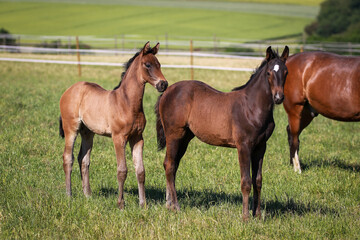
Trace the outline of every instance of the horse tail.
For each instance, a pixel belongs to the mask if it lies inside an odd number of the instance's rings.
[[[65,136],[63,128],[61,115],[60,114],[59,121],[59,134],[63,139]]]
[[[162,95],[161,94],[158,98],[158,99],[155,106],[156,122],[157,140],[158,149],[159,151],[165,148],[166,144],[166,140],[163,126],[161,122],[159,110],[159,106]]]

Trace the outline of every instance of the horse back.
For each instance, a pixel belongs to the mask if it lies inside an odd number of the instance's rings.
[[[206,84],[198,81],[181,81],[170,86],[165,92],[161,98],[159,105],[159,111],[166,135],[172,135],[181,138],[184,133],[183,129],[189,129],[197,138],[206,143],[217,146],[235,147],[240,133],[244,133],[247,125],[249,129],[252,129],[251,123],[245,117],[244,109],[248,109],[241,100],[244,97],[241,91],[225,93],[212,88]],[[241,130],[239,130],[239,123],[241,126]]]
[[[78,82],[65,91],[60,100],[60,105],[61,117],[66,121],[71,122],[78,126],[82,123],[93,132],[100,135],[111,136],[115,127],[123,127],[125,120],[123,116],[125,107],[122,102],[117,99],[114,91],[109,91],[104,89],[100,86],[98,84],[86,82]]]
[[[329,118],[347,121],[355,120],[360,117],[360,57],[352,57],[340,56],[335,54],[323,52],[306,52],[292,55],[286,63],[289,72],[286,81],[284,88],[285,98],[284,105],[285,109],[291,109],[293,105],[302,104],[308,102],[316,111]]]

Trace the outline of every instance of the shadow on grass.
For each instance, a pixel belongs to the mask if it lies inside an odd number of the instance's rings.
[[[360,164],[355,163],[353,164],[346,163],[346,161],[337,158],[325,159],[306,159],[306,157],[302,163],[301,162],[302,170],[304,170],[305,171],[312,168],[317,167],[331,167],[329,166],[335,167],[348,171],[360,173]]]
[[[264,204],[266,207],[266,217],[269,218],[275,218],[282,215],[291,214],[302,216],[308,213],[316,213],[320,215],[339,215],[338,211],[325,207],[317,205],[319,204],[306,203],[308,204],[300,203],[293,200],[295,199],[289,198],[286,200],[277,200],[279,199],[266,201]],[[260,208],[264,209],[264,205]]]
[[[182,189],[177,191],[179,201],[181,205],[180,207],[201,208],[206,210],[213,206],[224,204],[236,205],[238,206],[242,205],[242,197],[241,193],[237,194],[230,194],[222,192],[215,192],[212,190],[205,189],[204,191]],[[286,214],[292,214],[302,216],[308,213],[316,213],[321,215],[325,215],[329,214],[334,215],[338,215],[337,210],[309,203],[306,204],[297,202],[292,198],[287,197],[287,199],[262,201],[261,210],[266,210],[266,218],[274,218]],[[153,202],[157,204],[163,204],[165,207],[165,189],[161,189],[152,187],[146,187],[146,197],[148,202]],[[102,196],[107,197],[118,194],[117,190],[113,188],[112,189],[102,188],[99,194]],[[138,196],[138,188],[132,188],[130,189],[125,189],[125,193]],[[250,203],[252,203],[252,197],[250,197]],[[252,204],[250,204],[250,209],[252,209]]]

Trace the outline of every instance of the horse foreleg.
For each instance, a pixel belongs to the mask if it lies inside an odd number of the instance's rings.
[[[118,204],[119,209],[123,209],[125,205],[124,196],[124,183],[127,177],[127,168],[125,154],[126,140],[123,136],[117,135],[113,135],[112,137],[116,153],[117,163],[117,177],[119,186],[118,187],[119,191]]]
[[[91,191],[89,179],[89,173],[90,159],[91,149],[92,151],[94,133],[93,133],[87,129],[82,129],[80,132],[82,140],[81,145],[80,151],[78,156],[78,160],[82,182],[82,186],[84,194],[87,197],[91,196]]]
[[[144,188],[145,178],[145,170],[143,162],[143,151],[144,141],[142,135],[141,135],[129,140],[130,145],[132,153],[133,161],[135,169],[137,179],[138,183],[139,201],[139,205],[142,207],[146,207],[145,186]]]
[[[251,191],[251,187],[250,166],[250,154],[249,147],[244,144],[239,144],[237,147],[238,152],[238,156],[240,168],[241,176],[241,188],[243,199],[243,203],[242,216],[244,221],[248,220],[249,216],[249,196]]]
[[[266,149],[266,140],[258,145],[253,153],[252,160],[252,172],[253,194],[253,216],[257,217],[261,220],[261,211],[260,207],[261,199],[262,177],[262,169],[263,159]]]

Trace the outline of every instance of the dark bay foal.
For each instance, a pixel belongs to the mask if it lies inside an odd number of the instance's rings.
[[[181,159],[185,153],[190,140],[195,136],[205,143],[218,146],[237,148],[241,174],[241,189],[243,196],[243,219],[249,219],[249,195],[253,184],[254,194],[253,215],[260,218],[261,214],[260,207],[260,196],[262,184],[262,165],[267,141],[270,137],[275,126],[273,115],[274,104],[281,104],[284,98],[283,89],[287,73],[285,63],[290,51],[286,46],[280,58],[269,46],[266,52],[266,58],[244,86],[236,88],[231,92],[226,93],[218,91],[200,81],[181,81],[170,86],[164,94],[160,96],[155,107],[157,118],[157,133],[159,150],[166,146],[166,154],[164,162],[167,183],[166,192],[166,204],[168,208],[178,210],[179,206],[176,193],[175,184],[176,173]],[[250,173],[250,165],[252,170],[252,179]]]

